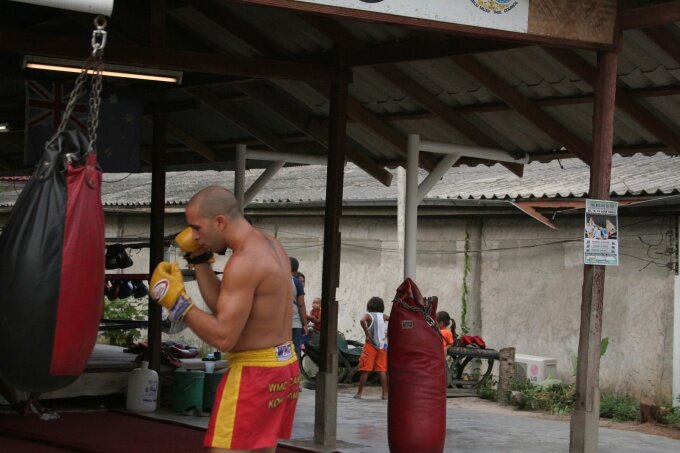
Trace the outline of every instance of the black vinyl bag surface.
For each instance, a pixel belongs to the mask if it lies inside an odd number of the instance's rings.
[[[0,377],[15,388],[33,392],[46,392],[64,387],[81,375],[94,346],[103,307],[104,263],[104,222],[101,201],[101,172],[96,166],[96,155],[88,152],[88,139],[78,131],[65,131],[56,136],[47,146],[37,169],[19,196],[0,237]]]

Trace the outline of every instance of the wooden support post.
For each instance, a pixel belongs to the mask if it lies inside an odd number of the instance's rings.
[[[324,239],[322,287],[321,357],[319,371],[316,378],[315,413],[315,443],[322,445],[334,445],[336,441],[337,419],[337,375],[338,371],[337,330],[337,322],[338,306],[335,297],[339,283],[340,251],[340,239],[339,224],[342,207],[348,91],[348,83],[332,83],[331,88],[331,95],[327,177]]]
[[[151,276],[155,268],[164,258],[164,228],[166,171],[165,164],[165,156],[167,140],[167,114],[155,114],[153,118],[153,146],[151,163],[152,169],[150,240],[149,265],[149,276]],[[150,367],[159,373],[161,362],[161,321],[162,311],[161,306],[152,301],[149,295],[148,326],[148,346]],[[150,34],[149,38],[150,46],[157,49],[164,47],[165,43],[166,24],[165,17],[166,5],[165,0],[153,0],[150,4]]]
[[[584,272],[576,383],[576,399],[575,408],[571,418],[570,445],[570,453],[595,453],[598,449],[599,412],[600,405],[599,384],[600,350],[605,273],[605,266],[584,265]],[[593,120],[593,155],[590,173],[590,186],[589,197],[593,199],[608,199],[610,190],[612,153],[616,91],[616,73],[618,58],[618,50],[610,52],[598,52],[598,69]]]
[[[163,261],[164,251],[164,224],[165,202],[165,184],[166,180],[165,169],[166,128],[167,120],[165,114],[153,115],[153,136],[152,169],[151,217],[150,234],[150,246],[149,275],[151,275],[157,264]],[[150,367],[156,371],[160,371],[161,347],[161,306],[155,303],[149,298],[148,325],[149,355]]]
[[[514,379],[515,369],[515,347],[510,347],[508,348],[504,348],[499,351],[499,378],[497,390],[497,400],[500,405],[505,405],[509,404],[512,385]]]

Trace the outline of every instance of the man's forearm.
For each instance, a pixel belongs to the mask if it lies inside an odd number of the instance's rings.
[[[308,322],[306,308],[304,300],[302,300],[298,299],[298,306],[301,320],[303,327],[307,326]]]

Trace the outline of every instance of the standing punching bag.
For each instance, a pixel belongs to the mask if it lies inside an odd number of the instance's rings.
[[[104,220],[100,194],[102,175],[97,167],[94,143],[98,111],[90,111],[89,140],[79,131],[64,131],[76,100],[82,92],[87,73],[83,72],[77,80],[59,129],[47,145],[37,169],[19,196],[0,237],[0,351],[0,377],[15,388],[31,392],[44,392],[59,389],[69,384],[82,374],[95,343],[103,308],[104,266]],[[98,100],[102,77],[100,72],[94,78],[91,96]],[[97,63],[97,49],[87,61]]]
[[[435,321],[436,315],[436,301],[431,305],[425,302],[418,288],[411,279],[406,279],[397,290],[389,318],[387,359],[388,363],[389,396],[388,403],[388,439],[390,453],[439,453],[444,452],[446,416],[446,382],[445,361],[442,344],[442,339]]]

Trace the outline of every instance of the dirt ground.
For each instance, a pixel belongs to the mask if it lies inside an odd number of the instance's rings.
[[[564,421],[568,423],[571,417],[567,416],[560,416],[548,414],[543,412],[525,411],[519,410],[515,407],[511,406],[500,406],[496,403],[491,401],[473,397],[462,397],[458,398],[448,398],[447,403],[448,407],[458,407],[471,410],[476,410],[482,412],[500,414],[511,414],[515,416]],[[637,422],[618,422],[608,419],[600,419],[600,427],[630,431],[646,434],[666,437],[671,439],[680,440],[680,429],[657,423],[649,423],[641,424]],[[369,398],[379,398],[381,391],[380,387],[371,385],[364,389],[363,395]],[[356,386],[352,385],[338,386],[338,393],[347,394],[352,394],[356,393]]]

